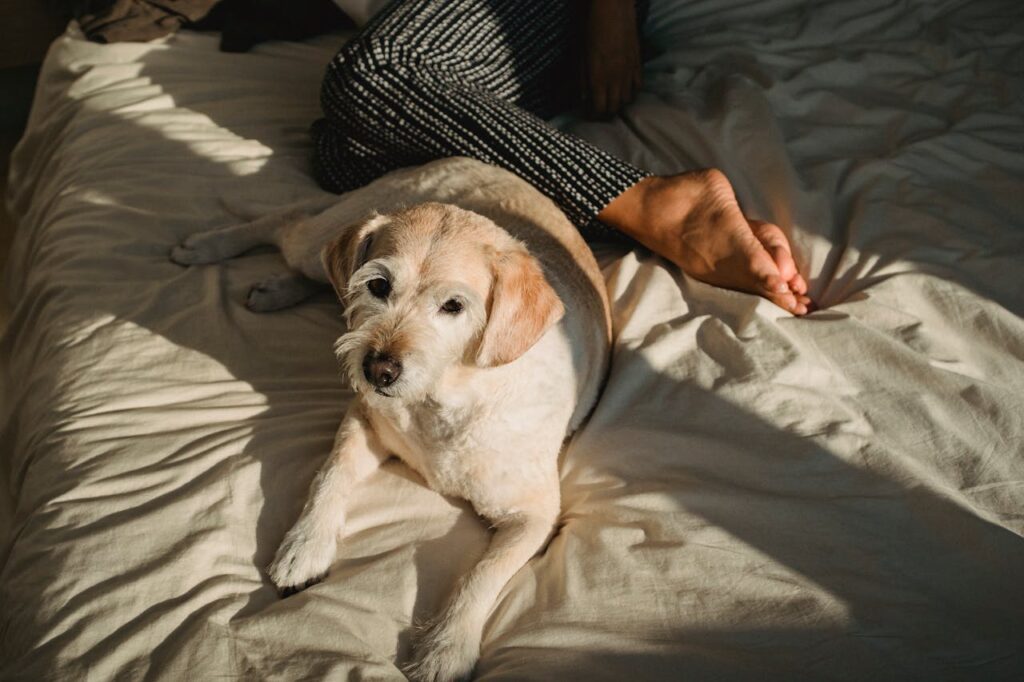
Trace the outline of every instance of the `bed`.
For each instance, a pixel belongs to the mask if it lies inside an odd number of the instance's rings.
[[[562,456],[563,518],[558,536],[509,582],[488,621],[476,677],[487,680],[1024,680],[1024,13],[1016,2],[696,0],[654,3],[646,31],[652,51],[641,97],[614,121],[595,123],[564,116],[556,122],[639,165],[661,173],[714,164],[730,175],[748,214],[778,223],[791,235],[820,311],[797,319],[755,296],[717,289],[687,278],[648,253],[613,244],[596,246],[613,306],[615,337],[611,376],[596,410]],[[352,498],[348,535],[325,582],[282,600],[263,570],[298,513],[351,394],[341,381],[330,347],[343,328],[338,304],[326,293],[290,310],[258,316],[243,307],[248,284],[285,268],[279,254],[265,249],[219,265],[183,268],[168,261],[168,250],[185,236],[238,220],[231,206],[258,212],[321,194],[310,176],[308,125],[318,114],[319,77],[345,35],[261,45],[246,55],[219,53],[215,35],[187,32],[146,44],[86,43],[73,25],[52,45],[43,67],[29,126],[12,160],[8,205],[19,226],[6,279],[14,314],[0,344],[0,679],[401,679],[415,623],[438,610],[458,575],[475,562],[490,534],[467,506],[433,493],[398,462],[386,464]]]

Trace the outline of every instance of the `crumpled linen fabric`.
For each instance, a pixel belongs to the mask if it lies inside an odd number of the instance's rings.
[[[563,518],[559,534],[507,586],[488,620],[476,676],[483,680],[638,679],[1019,680],[1024,669],[1024,582],[1024,301],[1020,179],[1023,175],[1019,3],[757,1],[653,3],[649,33],[658,54],[645,70],[645,91],[618,121],[559,123],[639,166],[662,173],[702,164],[723,167],[748,212],[788,230],[821,311],[797,320],[759,298],[691,281],[646,252],[600,251],[617,327],[611,375],[597,409],[562,457]],[[490,535],[470,508],[432,493],[403,466],[391,462],[352,495],[347,536],[325,582],[282,601],[263,570],[299,512],[350,396],[330,349],[344,325],[330,293],[281,314],[253,315],[243,305],[249,284],[284,269],[279,255],[263,249],[219,265],[183,269],[167,261],[168,250],[185,236],[320,193],[309,175],[308,123],[317,116],[321,72],[344,36],[263,45],[246,55],[221,54],[212,36],[182,33],[160,43],[97,45],[72,32],[55,42],[44,67],[29,129],[14,156],[8,205],[20,224],[6,277],[14,314],[0,346],[0,677],[17,679],[402,679],[416,621],[435,613],[459,575],[475,562]]]

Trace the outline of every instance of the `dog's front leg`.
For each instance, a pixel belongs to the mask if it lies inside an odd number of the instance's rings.
[[[298,521],[285,537],[268,569],[271,580],[285,594],[293,593],[321,579],[334,559],[338,541],[343,530],[345,518],[345,502],[355,485],[373,472],[388,455],[375,436],[358,403],[352,403],[339,429],[330,455],[312,482],[309,497]]]
[[[529,510],[498,518],[490,518],[496,529],[488,549],[475,567],[459,581],[445,609],[416,639],[414,661],[405,671],[412,680],[437,682],[467,679],[478,659],[482,632],[488,615],[502,589],[513,575],[542,548],[554,529],[558,514],[558,490],[556,486],[545,503],[534,505]]]

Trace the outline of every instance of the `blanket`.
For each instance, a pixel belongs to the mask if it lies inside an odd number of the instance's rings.
[[[639,99],[614,121],[597,123],[562,117],[557,123],[656,173],[712,165],[725,169],[750,215],[779,223],[790,235],[821,311],[796,319],[761,298],[697,283],[643,250],[600,247],[616,332],[611,375],[595,412],[562,455],[562,526],[547,548],[510,581],[489,617],[476,676],[485,680],[626,679],[1018,680],[1024,673],[1024,371],[1022,12],[1017,2],[845,0],[695,0],[653,3],[646,32],[654,52]],[[0,344],[0,676],[5,679],[401,679],[415,622],[433,614],[486,545],[490,532],[464,503],[435,494],[398,462],[388,463],[353,494],[346,538],[325,582],[281,600],[263,570],[299,511],[350,397],[330,348],[343,329],[339,306],[329,293],[277,314],[255,315],[243,307],[247,285],[285,268],[278,254],[263,249],[220,265],[180,268],[166,255],[186,235],[236,221],[226,204],[260,212],[320,194],[309,174],[308,124],[318,116],[319,76],[345,35],[264,44],[245,55],[220,53],[214,36],[186,32],[149,43],[94,44],[72,28],[49,50],[27,131],[13,157],[8,204],[19,224],[6,283],[14,313]]]

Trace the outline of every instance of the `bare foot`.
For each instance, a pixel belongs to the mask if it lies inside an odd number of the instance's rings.
[[[597,215],[599,219],[623,232],[674,263],[690,276],[717,286],[759,294],[796,315],[806,314],[812,304],[807,294],[807,284],[798,271],[786,236],[777,225],[748,219],[741,212],[732,187],[725,175],[714,168],[669,176],[652,176],[645,178],[616,198]]]

